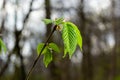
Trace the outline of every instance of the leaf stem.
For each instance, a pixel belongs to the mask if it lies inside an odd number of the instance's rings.
[[[37,57],[33,63],[33,64],[30,70],[27,75],[25,80],[29,80],[30,75],[34,69],[34,68],[40,57],[42,52],[45,48],[52,35],[56,29],[57,25],[55,25],[52,31],[46,41],[43,47],[40,52],[39,56]]]

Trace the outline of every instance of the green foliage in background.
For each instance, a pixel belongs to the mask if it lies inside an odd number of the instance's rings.
[[[61,31],[62,35],[62,37],[64,45],[64,53],[63,57],[65,57],[68,52],[69,58],[71,58],[76,49],[77,43],[82,51],[82,38],[79,30],[77,26],[71,22],[64,21],[64,18],[59,18],[54,20],[49,19],[45,19],[43,20],[45,24],[53,24],[57,26],[56,30]],[[42,55],[44,55],[43,61],[46,67],[48,66],[48,65],[52,60],[52,52],[54,51],[59,53],[60,51],[58,46],[54,43],[48,43],[46,47],[44,49],[42,53]],[[40,53],[42,50],[45,44],[44,43],[40,43],[39,45],[38,43],[37,50],[38,55],[40,55]]]
[[[6,49],[7,51],[5,44],[4,43],[0,38],[0,54],[3,50],[6,54]]]

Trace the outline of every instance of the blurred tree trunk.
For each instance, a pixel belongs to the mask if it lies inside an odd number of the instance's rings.
[[[91,49],[91,42],[90,35],[91,31],[90,33],[90,29],[87,25],[86,27],[86,20],[84,10],[84,0],[81,0],[80,7],[80,12],[79,10],[78,14],[80,18],[79,17],[80,22],[81,26],[80,24],[81,27],[80,27],[82,38],[83,36],[83,53],[82,68],[82,72],[83,78],[82,76],[83,80],[93,80],[93,66],[92,62]]]
[[[16,54],[20,59],[20,68],[19,69],[15,68],[16,69],[18,69],[14,71],[18,71],[17,70],[19,71],[14,75],[19,74],[21,74],[17,76],[20,77],[18,80],[25,80],[26,76],[25,68],[24,63],[23,59],[24,61],[24,59],[21,53],[21,48],[19,46],[20,39],[20,35],[19,31],[15,31],[16,42],[15,49]]]
[[[19,45],[21,39],[22,33],[23,29],[24,31],[25,25],[27,22],[32,11],[32,7],[33,3],[34,0],[31,0],[29,7],[29,10],[25,17],[23,21],[23,27],[19,32],[17,29],[17,9],[15,12],[15,38],[16,40],[15,47],[13,51],[15,51],[17,56],[20,58],[20,68],[18,69],[18,73],[16,69],[15,72],[16,70],[15,76],[16,74],[17,73],[19,74],[16,76],[20,77],[19,80],[25,80],[26,76],[26,74],[24,62],[24,58],[22,54],[21,53],[21,49]],[[16,0],[16,6],[18,2],[17,0]],[[17,68],[18,67],[14,68],[17,69]]]
[[[21,49],[19,45],[21,37],[21,31],[22,33],[21,29],[19,32],[17,29],[17,10],[15,10],[15,40],[16,38],[15,49],[14,50],[16,54],[20,59],[20,70],[19,68],[17,73],[14,74],[17,74],[18,73],[18,77],[21,77],[17,80],[25,80],[26,76],[25,68],[24,63],[24,59],[22,54],[21,53]],[[16,7],[18,5],[16,0]],[[16,67],[15,69],[17,69]]]
[[[115,45],[112,52],[111,51],[111,56],[110,60],[111,58],[110,62],[111,60],[110,69],[109,80],[114,80],[116,75],[116,65],[117,55],[116,51],[117,47],[118,42],[117,44],[118,40],[117,42],[118,38],[117,40],[117,33],[118,29],[117,31],[117,27],[116,23],[117,25],[115,17],[115,11],[114,13],[115,9],[115,0],[111,0],[112,6],[111,10],[112,8],[111,12],[112,11],[111,13],[112,17],[112,25],[114,32],[115,41]]]
[[[46,18],[49,19],[51,18],[51,11],[50,0],[45,0],[45,6]],[[51,26],[53,25],[49,24],[48,23],[47,28],[46,37],[50,34],[51,30]],[[50,41],[51,41],[51,40],[50,39]]]
[[[57,79],[58,80],[59,79],[59,75],[57,75],[56,70],[57,70],[57,68],[54,62],[54,60],[52,61],[52,63],[49,65],[49,70],[50,70],[50,80],[56,80]],[[51,18],[51,3],[50,3],[50,0],[45,0],[45,12],[46,12],[46,18],[50,19]],[[52,25],[51,24],[49,24],[46,27],[47,28],[47,31],[46,31],[46,37],[48,37],[48,36],[51,33],[51,30],[52,30]],[[51,39],[48,41],[51,42],[53,40],[51,36]],[[54,56],[53,57],[54,57]],[[53,58],[54,59],[54,58]]]

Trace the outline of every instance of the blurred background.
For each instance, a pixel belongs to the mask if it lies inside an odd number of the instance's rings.
[[[50,42],[54,42],[60,47],[61,51],[62,52],[58,54],[54,53],[53,52],[54,56],[52,63],[49,64],[48,68],[45,68],[45,67],[42,60],[42,55],[30,77],[30,80],[120,80],[120,0],[0,0],[0,34],[2,34],[2,39],[5,43],[7,47],[7,53],[2,52],[0,55],[0,80],[25,80],[26,75],[30,69],[33,63],[33,62],[37,56],[36,51],[36,47],[38,43],[45,42],[46,39],[50,33],[52,28],[52,25],[45,25],[42,21],[42,19],[46,18],[50,18],[54,20],[55,18],[64,17],[66,21],[71,21],[75,24],[77,25],[81,32],[81,34],[83,38],[83,51],[82,53],[78,47],[71,60],[67,57],[63,59],[62,57],[63,55],[63,43],[61,39],[61,33],[59,32],[55,32],[50,41]]]

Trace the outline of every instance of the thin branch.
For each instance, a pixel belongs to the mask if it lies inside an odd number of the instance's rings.
[[[26,76],[26,80],[29,80],[30,75],[34,69],[34,68],[40,57],[42,52],[45,48],[48,42],[56,29],[57,25],[55,25],[51,33],[45,43],[42,49],[41,50],[40,54],[39,55],[35,60],[33,63],[33,64],[29,72],[28,73],[27,78]]]

